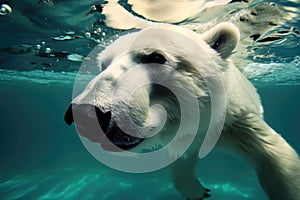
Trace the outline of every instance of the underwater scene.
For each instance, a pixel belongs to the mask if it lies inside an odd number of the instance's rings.
[[[231,21],[241,30],[241,42],[232,58],[237,64],[242,72],[256,88],[261,98],[265,121],[291,145],[300,154],[300,50],[300,0],[283,0],[265,1],[261,0],[245,1],[211,1],[199,0],[202,10],[193,11],[188,5],[186,9],[195,12],[190,15],[180,15],[176,10],[182,2],[193,4],[198,1],[162,0],[161,5],[166,7],[171,6],[174,11],[168,11],[172,17],[168,18],[164,15],[156,15],[143,11],[142,0],[110,0],[106,1],[86,0],[7,0],[0,2],[0,92],[1,96],[0,113],[0,200],[86,200],[116,200],[120,199],[139,200],[186,200],[174,187],[168,169],[164,168],[146,173],[128,173],[116,170],[98,161],[83,144],[74,125],[68,126],[64,120],[64,115],[74,96],[74,85],[79,70],[90,59],[89,54],[96,48],[103,50],[121,36],[148,27],[148,23],[169,23],[188,28],[200,33],[204,32],[205,27],[211,28],[218,22]],[[214,200],[269,200],[261,186],[254,170],[247,162],[230,153],[216,150],[201,159],[196,171],[203,185],[211,190],[209,199]],[[87,72],[90,81],[96,74]],[[124,10],[129,13],[126,18],[121,15]],[[110,10],[105,5],[117,6]],[[114,18],[115,13],[122,17]],[[118,10],[120,6],[123,10]]]

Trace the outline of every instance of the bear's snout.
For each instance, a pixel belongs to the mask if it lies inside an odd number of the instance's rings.
[[[70,125],[74,122],[78,131],[80,135],[87,138],[93,142],[100,143],[103,148],[107,150],[114,151],[118,150],[113,146],[115,145],[119,148],[126,150],[130,149],[138,145],[144,139],[136,137],[130,135],[121,130],[111,117],[111,112],[102,112],[98,107],[88,104],[71,104],[67,110],[64,117],[65,122]],[[110,141],[108,143],[107,139]]]
[[[106,132],[108,128],[111,118],[111,113],[109,112],[103,113],[98,107],[88,104],[81,104],[79,105],[75,104],[71,104],[67,110],[64,117],[65,122],[69,125],[71,125],[74,121],[74,117],[75,119],[75,123],[78,124],[82,124],[82,125],[97,121],[100,125],[104,132]]]
[[[67,110],[64,117],[64,121],[69,125],[71,125],[74,121],[72,109],[72,105],[70,105]]]
[[[64,117],[65,122],[69,125],[70,125],[74,122],[75,122],[78,132],[83,136],[88,138],[92,141],[97,142],[99,142],[99,137],[103,134],[98,134],[101,133],[105,133],[108,129],[110,123],[111,117],[111,113],[109,112],[103,113],[98,107],[88,104],[71,104],[67,110]]]

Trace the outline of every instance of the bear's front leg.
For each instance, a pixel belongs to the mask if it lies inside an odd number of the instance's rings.
[[[300,160],[295,150],[277,133],[257,115],[250,114],[248,115],[244,115],[244,118],[241,117],[223,132],[219,141],[219,144],[228,149],[235,152],[251,164],[254,168],[258,176],[260,182],[264,190],[267,194],[270,200],[300,200]]]
[[[197,178],[195,172],[196,165],[198,160],[197,154],[196,152],[191,155],[185,156],[181,158],[180,158],[176,161],[170,166],[170,170],[171,176],[175,189],[183,195],[188,200],[202,200],[211,196],[209,193],[211,191],[208,189],[204,188]]]

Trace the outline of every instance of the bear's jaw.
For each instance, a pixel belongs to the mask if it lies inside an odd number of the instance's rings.
[[[140,144],[144,139],[145,138],[141,138],[130,135],[121,130],[114,122],[114,125],[110,127],[108,131],[105,134],[108,139],[111,143],[109,144],[105,143],[101,143],[101,145],[105,150],[112,151],[118,151],[118,149],[114,147],[116,146],[123,150],[128,150],[132,149]]]
[[[143,140],[143,138],[132,136],[126,133],[120,129],[117,125],[111,118],[111,113],[109,112],[104,113],[98,108],[92,105],[86,104],[71,104],[66,112],[65,117],[65,121],[69,126],[74,122],[77,130],[80,135],[87,138],[91,141],[96,143],[100,143],[103,149],[110,151],[114,151],[129,150],[135,147],[140,144]]]

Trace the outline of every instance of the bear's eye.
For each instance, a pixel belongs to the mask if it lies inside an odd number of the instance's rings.
[[[155,52],[152,53],[148,55],[145,55],[139,56],[139,61],[143,63],[150,63],[163,64],[167,61],[165,57],[162,54]]]

